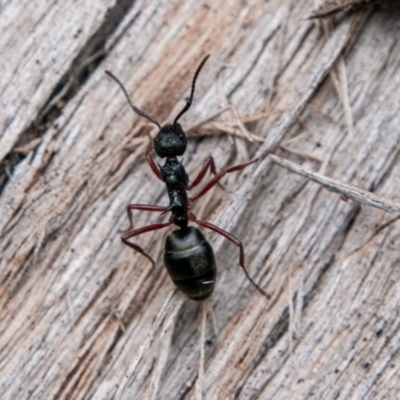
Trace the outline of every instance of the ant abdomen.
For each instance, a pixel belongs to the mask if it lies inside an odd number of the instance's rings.
[[[178,289],[191,299],[197,301],[202,301],[210,297],[213,292],[217,273],[214,251],[199,229],[189,226],[187,228],[176,230],[167,236],[165,245],[164,262],[168,272],[171,278]]]

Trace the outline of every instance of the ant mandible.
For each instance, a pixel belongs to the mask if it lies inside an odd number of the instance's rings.
[[[105,71],[121,88],[134,112],[152,122],[160,129],[154,140],[154,148],[157,155],[166,159],[164,166],[156,163],[149,152],[145,154],[147,161],[155,175],[165,183],[171,204],[167,207],[144,204],[131,204],[126,207],[130,225],[129,229],[120,237],[123,243],[148,258],[154,266],[154,260],[145,252],[143,248],[128,240],[134,237],[152,231],[162,229],[174,224],[180,228],[167,235],[165,244],[164,263],[171,278],[178,289],[191,299],[197,301],[202,301],[210,297],[213,292],[217,273],[214,251],[199,229],[188,225],[189,221],[211,230],[221,235],[239,247],[240,253],[240,265],[251,283],[265,298],[271,298],[263,289],[259,287],[249,275],[245,267],[245,256],[242,242],[234,236],[214,224],[204,221],[198,220],[190,210],[190,206],[217,184],[222,177],[229,173],[242,170],[247,166],[257,161],[258,159],[229,168],[217,174],[213,157],[209,156],[204,163],[196,178],[190,184],[188,175],[181,161],[176,158],[184,154],[187,146],[187,137],[178,121],[189,109],[192,103],[197,78],[209,55],[202,60],[193,77],[190,96],[182,110],[178,114],[173,123],[162,126],[153,118],[133,105],[126,90],[120,81],[111,72]],[[132,210],[166,213],[171,211],[171,216],[168,222],[154,224],[134,229]],[[187,192],[194,188],[202,181],[209,169],[215,176],[193,197],[189,198]]]

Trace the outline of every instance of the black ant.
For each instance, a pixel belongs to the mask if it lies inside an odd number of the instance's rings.
[[[182,163],[177,158],[185,153],[187,145],[187,137],[178,121],[189,109],[192,103],[197,78],[209,55],[202,60],[192,80],[191,94],[184,107],[178,114],[173,123],[162,126],[153,118],[133,105],[126,90],[120,81],[110,71],[105,72],[116,81],[123,91],[133,111],[158,126],[159,131],[154,140],[154,148],[157,155],[161,158],[166,158],[165,164],[161,165],[155,162],[148,151],[146,159],[155,175],[165,183],[171,204],[167,207],[143,204],[130,204],[127,208],[127,212],[130,223],[130,227],[121,237],[123,243],[148,258],[154,266],[155,262],[140,246],[128,240],[144,233],[165,228],[173,224],[177,225],[179,229],[174,231],[167,236],[165,244],[164,263],[171,278],[178,289],[191,299],[197,301],[202,301],[210,297],[214,289],[217,272],[214,251],[199,229],[188,225],[189,221],[211,230],[221,235],[240,248],[240,264],[249,280],[261,294],[270,299],[270,296],[257,285],[249,275],[245,267],[245,256],[242,242],[234,236],[219,227],[208,222],[198,220],[190,210],[190,205],[199,199],[214,186],[225,174],[242,170],[259,159],[255,159],[247,163],[231,167],[219,173],[216,172],[215,162],[212,156],[207,158],[196,178],[190,184],[188,175]],[[169,222],[149,225],[133,230],[132,210],[138,210],[164,213],[171,212]],[[215,175],[194,197],[189,198],[187,192],[197,186],[202,180],[209,169]]]

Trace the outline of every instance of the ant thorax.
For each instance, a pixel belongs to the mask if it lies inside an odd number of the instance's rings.
[[[167,211],[171,211],[174,216],[173,221],[177,226],[187,226],[188,197],[187,194],[187,186],[189,182],[189,178],[187,173],[181,162],[175,157],[167,158],[167,159],[164,165],[160,167],[161,175],[163,180],[166,185],[168,194],[170,201],[170,205]]]

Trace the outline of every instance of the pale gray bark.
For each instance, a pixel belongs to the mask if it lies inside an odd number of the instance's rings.
[[[113,399],[119,387],[122,398],[194,399],[200,352],[199,306],[177,294],[167,303],[174,288],[162,264],[162,250],[167,230],[146,234],[136,239],[158,262],[154,270],[147,259],[121,244],[119,231],[128,226],[125,210],[127,203],[169,204],[164,186],[151,171],[144,157],[153,127],[132,112],[119,88],[103,71],[110,70],[124,82],[134,104],[160,121],[171,121],[184,104],[195,68],[206,54],[212,54],[200,76],[193,106],[181,121],[188,127],[226,106],[226,97],[241,116],[265,112],[267,116],[245,127],[265,141],[260,145],[219,132],[201,139],[191,137],[183,162],[192,178],[207,156],[214,155],[218,169],[245,162],[256,155],[265,155],[260,162],[222,180],[226,189],[216,187],[192,208],[196,215],[233,233],[244,242],[249,274],[273,297],[269,302],[251,285],[238,265],[238,249],[215,234],[206,233],[215,250],[220,270],[212,303],[219,335],[214,334],[210,317],[207,324],[203,390],[204,399],[395,399],[400,390],[399,247],[400,228],[396,213],[399,208],[400,92],[400,12],[396,3],[383,10],[340,16],[335,25],[307,18],[315,8],[311,1],[228,1],[224,2],[168,1],[105,1],[95,2],[2,2],[0,10],[0,45],[2,56],[0,132],[1,179],[0,206],[1,257],[0,376],[1,399]],[[152,213],[135,213],[135,227],[160,220]],[[228,111],[216,118],[230,127],[235,113]],[[269,151],[300,166],[275,165],[281,159],[268,156]]]

